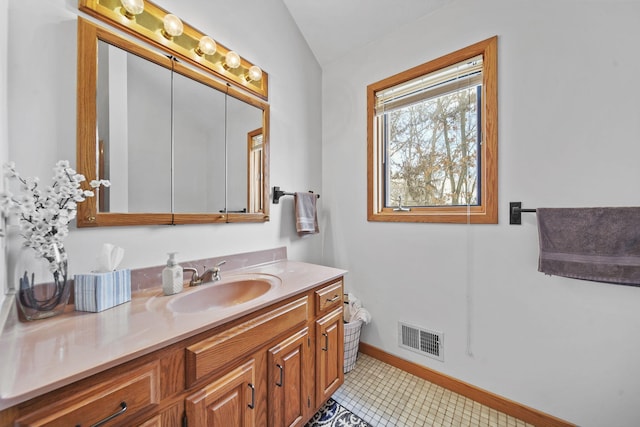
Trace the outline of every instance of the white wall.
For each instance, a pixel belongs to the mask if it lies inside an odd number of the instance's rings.
[[[521,200],[526,208],[640,205],[640,192],[635,188],[640,180],[640,106],[638,100],[640,1],[454,0],[439,10],[323,68],[323,202],[331,214],[326,232],[325,262],[349,270],[346,283],[373,315],[373,323],[363,328],[362,340],[383,350],[583,426],[639,426],[640,367],[637,356],[640,351],[640,289],[546,276],[537,272],[537,230],[534,214],[524,214],[522,226],[508,225],[508,202]],[[366,222],[366,86],[383,78],[492,36],[499,35],[499,225],[398,224]],[[397,322],[401,320],[444,332],[444,363],[397,347]]]
[[[164,0],[159,3],[185,20],[262,67],[270,76],[271,134],[271,184],[292,191],[311,189],[321,192],[321,70],[281,0],[251,0],[242,2],[181,0]],[[27,176],[39,176],[44,183],[49,181],[55,161],[68,158],[75,165],[76,116],[76,22],[78,13],[76,0],[8,0],[9,41],[8,64],[8,89],[9,115],[9,158],[17,163],[18,171]],[[271,206],[271,221],[265,224],[227,224],[183,226],[124,227],[73,230],[65,243],[70,259],[71,274],[87,271],[95,266],[95,256],[104,242],[122,246],[126,252],[122,266],[132,268],[164,264],[168,251],[178,251],[178,261],[284,246],[288,248],[289,258],[314,262],[321,261],[322,237],[316,236],[300,240],[295,233],[292,198]],[[0,148],[8,145],[0,134]]]

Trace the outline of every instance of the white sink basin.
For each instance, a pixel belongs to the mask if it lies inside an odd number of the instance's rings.
[[[248,302],[260,297],[281,284],[281,280],[277,277],[265,274],[257,274],[240,274],[227,277],[218,282],[205,283],[186,293],[175,297],[168,303],[167,307],[172,311],[178,313],[191,313],[214,308],[234,306]]]

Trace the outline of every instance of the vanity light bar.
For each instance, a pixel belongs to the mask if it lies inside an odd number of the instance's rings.
[[[158,48],[183,60],[205,71],[215,75],[266,100],[268,99],[268,77],[267,73],[229,49],[218,43],[209,44],[210,50],[205,51],[200,43],[203,38],[213,39],[182,21],[182,32],[178,35],[167,35],[164,22],[165,17],[171,14],[148,0],[144,0],[144,9],[135,15],[129,9],[125,9],[121,0],[79,0],[79,10],[116,27],[136,37],[144,39]],[[228,65],[227,60],[230,51],[232,60],[237,62]]]

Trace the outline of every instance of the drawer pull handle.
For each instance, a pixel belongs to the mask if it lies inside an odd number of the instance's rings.
[[[276,386],[281,387],[283,386],[283,377],[284,373],[283,372],[283,368],[280,364],[276,364],[276,366],[279,370],[280,372],[280,376],[279,381],[275,384]]]
[[[122,401],[120,404],[121,409],[115,413],[92,425],[91,427],[98,427],[105,424],[111,420],[119,416],[124,413],[127,409],[127,405],[125,401]]]
[[[329,303],[337,301],[340,297],[340,295],[336,295],[332,298],[328,298],[327,297],[326,302],[331,302]]]
[[[329,338],[328,333],[325,332],[321,334],[325,337],[325,347],[324,347],[320,350],[324,351],[328,351],[329,349]]]
[[[253,384],[249,383],[247,387],[251,388],[251,403],[247,405],[250,409],[254,409],[255,407],[255,388]]]

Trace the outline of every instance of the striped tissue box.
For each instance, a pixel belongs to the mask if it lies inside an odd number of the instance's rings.
[[[74,276],[75,300],[75,311],[99,312],[131,300],[131,271],[127,269],[112,272],[80,274]]]

